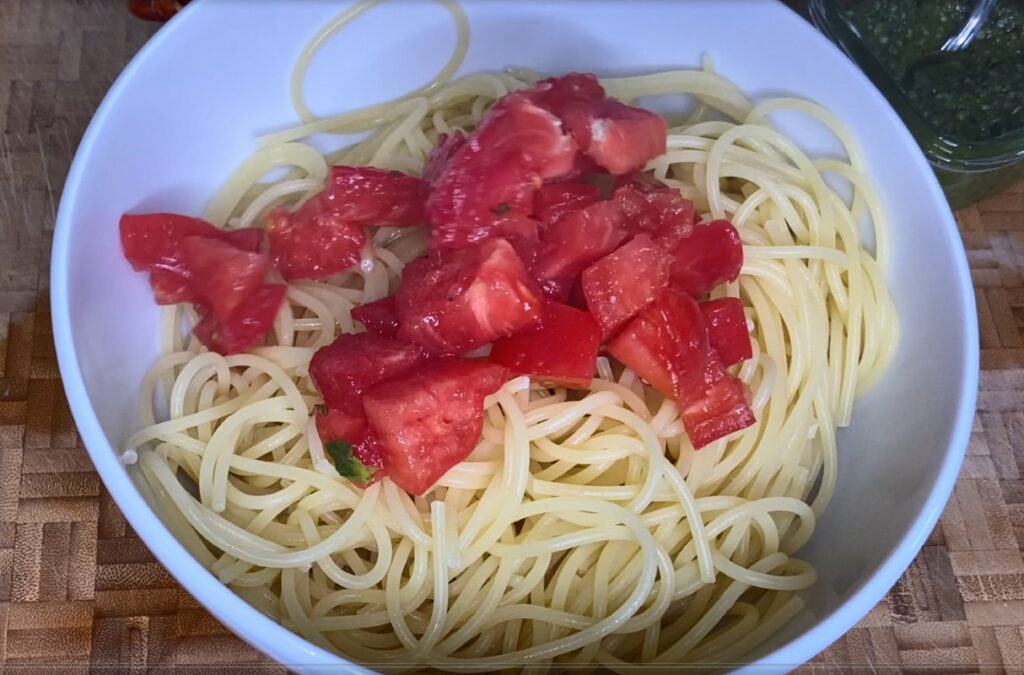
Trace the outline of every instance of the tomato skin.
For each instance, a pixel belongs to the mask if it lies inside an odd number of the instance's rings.
[[[533,193],[544,180],[566,174],[571,170],[578,149],[571,137],[562,131],[561,123],[555,116],[530,102],[525,96],[515,93],[503,97],[484,117],[477,129],[463,143],[447,139],[428,162],[426,173],[432,178],[430,195],[427,200],[427,216],[432,228],[432,242],[435,247],[462,248],[501,234],[499,226],[499,217],[513,211],[528,216],[533,212]]]
[[[526,91],[533,101],[558,116],[563,118],[570,109],[577,107],[589,107],[605,99],[606,93],[596,76],[591,73],[572,72],[563,76],[548,78],[539,81],[532,87]]]
[[[271,211],[267,231],[274,265],[286,279],[320,279],[353,267],[360,262],[362,249],[366,242],[366,235],[363,227],[349,222],[329,208],[325,200],[314,196],[293,213],[280,206]]]
[[[537,325],[524,329],[508,337],[495,341],[489,356],[490,361],[506,367],[512,372],[528,375],[539,381],[571,388],[589,388],[596,368],[596,361],[600,344],[600,330],[597,323],[590,314],[560,303],[548,301],[541,319]]]
[[[690,236],[681,240],[673,252],[674,259],[670,270],[672,284],[695,297],[699,297],[721,283],[738,278],[743,262],[743,250],[739,234],[733,225],[725,220],[716,220],[704,225],[695,226]]]
[[[435,145],[430,152],[427,157],[422,175],[422,179],[430,185],[434,184],[443,174],[454,157],[464,145],[467,139],[466,133],[460,129],[456,129],[448,134],[439,134]]]
[[[563,278],[575,278],[589,265],[615,249],[627,237],[621,208],[614,201],[599,201],[580,209],[573,211],[547,229],[542,238],[541,248],[534,270],[535,277],[540,281]]]
[[[601,167],[616,175],[625,174],[642,168],[651,159],[665,153],[667,146],[667,126],[664,119],[655,113],[610,99],[606,99],[588,107],[582,106],[571,107],[563,117],[566,127],[578,144],[582,152],[591,158]]]
[[[402,282],[396,294],[396,308],[399,321],[399,336],[436,354],[460,354],[484,345],[536,322],[540,315],[543,298],[512,246],[505,239],[490,239],[477,248],[448,251],[427,259],[415,260],[404,268]]]
[[[314,410],[315,422],[318,434],[324,445],[334,441],[343,441],[352,445],[352,453],[366,466],[374,468],[373,479],[368,483],[355,483],[362,487],[377,481],[387,475],[383,468],[383,452],[379,439],[364,416],[336,410],[331,410],[324,406],[317,406]]]
[[[205,303],[220,319],[227,319],[263,285],[264,278],[270,267],[270,260],[266,255],[242,251],[228,243],[203,237],[192,236],[184,239],[182,243],[183,262],[189,273],[191,286],[199,302]]]
[[[599,198],[599,190],[597,186],[585,183],[565,181],[543,184],[534,195],[534,217],[548,227],[555,224],[574,211],[597,202]]]
[[[607,345],[609,353],[634,371],[645,381],[667,397],[679,399],[682,392],[702,391],[709,350],[707,336],[699,306],[693,298],[675,289],[669,288],[655,301],[639,312]]]
[[[730,366],[752,357],[752,345],[742,304],[738,298],[726,297],[699,304],[705,321],[710,345],[717,353],[725,366]]]
[[[657,188],[636,180],[617,188],[611,198],[618,202],[622,208],[627,224],[633,233],[647,233],[664,246],[675,246],[681,240],[691,235],[694,227],[695,211],[692,201],[685,199],[675,190],[666,186]]]
[[[427,194],[427,184],[421,179],[395,171],[390,171],[369,167],[332,166],[327,187],[322,196],[326,209],[340,219],[359,226],[403,227],[421,224],[426,220],[424,207]]]
[[[708,356],[704,377],[704,386],[702,390],[693,390],[680,396],[678,400],[683,425],[695,449],[699,449],[714,441],[752,425],[756,420],[747,400],[746,386],[741,380],[727,373],[716,352],[711,351]]]
[[[397,316],[394,296],[387,297],[357,306],[350,312],[353,319],[362,323],[368,332],[384,337],[392,338],[397,336],[399,326]]]
[[[425,359],[418,346],[399,340],[382,337],[368,333],[355,334],[343,334],[330,344],[319,349],[310,360],[309,372],[329,409],[357,415],[363,414],[362,395],[364,391],[378,382],[403,373],[415,367]]]
[[[282,284],[264,284],[240,305],[229,317],[221,317],[200,307],[202,319],[193,329],[194,335],[211,350],[226,355],[244,351],[259,343],[271,328],[286,294],[286,287]]]
[[[183,272],[182,243],[186,237],[198,236],[231,243],[239,249],[258,253],[263,236],[262,229],[248,228],[230,231],[221,229],[201,219],[170,213],[150,213],[146,214],[124,214],[119,222],[120,239],[125,257],[136,271],[152,271],[159,269],[175,272]]]
[[[450,357],[426,363],[411,371],[378,384],[364,392],[363,401],[369,423],[379,437],[383,455],[383,464],[390,478],[401,488],[414,495],[423,495],[448,471],[471,454],[479,440],[483,425],[483,403],[486,396],[498,390],[508,377],[504,367],[484,362]]]
[[[646,234],[640,234],[613,252],[600,259],[585,270],[582,275],[582,288],[588,308],[601,327],[602,335],[606,340],[631,318],[661,295],[662,291],[668,286],[671,257]]]

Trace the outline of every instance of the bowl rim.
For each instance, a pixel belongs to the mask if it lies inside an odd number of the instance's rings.
[[[79,143],[65,182],[56,218],[51,257],[50,288],[53,333],[62,383],[76,425],[92,461],[109,494],[141,540],[182,587],[235,634],[262,653],[287,666],[307,671],[329,665],[332,672],[372,675],[374,671],[348,661],[312,643],[269,618],[232,591],[194,558],[158,516],[120,465],[117,452],[102,429],[88,393],[75,349],[68,294],[68,266],[73,214],[86,164],[106,119],[122,92],[148,59],[168,38],[186,29],[192,19],[209,0],[194,0],[172,21],[160,28],[133,57],[104,96]],[[955,408],[955,420],[938,474],[921,509],[897,545],[865,582],[850,591],[847,599],[802,634],[750,663],[724,664],[737,666],[739,673],[763,672],[764,667],[796,667],[820,653],[859,622],[886,594],[912,562],[939,519],[955,485],[966,451],[976,407],[980,359],[979,332],[975,297],[965,249],[953,217],[938,182],[912,136],[884,96],[841,50],[789,7],[778,1],[788,12],[787,21],[800,23],[807,39],[843,55],[847,77],[862,79],[886,115],[894,118],[909,147],[918,148],[912,160],[924,176],[933,199],[945,205],[942,222],[936,224],[956,260],[952,271],[959,282],[959,304],[965,314],[962,337],[965,347],[960,375],[961,386]]]

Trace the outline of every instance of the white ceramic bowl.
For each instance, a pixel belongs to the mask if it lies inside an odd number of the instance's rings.
[[[466,3],[473,39],[462,73],[522,64],[551,74],[580,69],[609,75],[698,66],[702,51],[712,54],[716,68],[754,97],[785,93],[814,99],[835,111],[856,132],[892,220],[892,262],[889,279],[903,327],[898,356],[882,382],[856,406],[852,425],[840,433],[839,481],[834,499],[802,555],[820,571],[821,580],[807,595],[809,609],[755,655],[777,671],[806,661],[847,631],[881,599],[918,552],[949,496],[965,450],[975,404],[978,352],[974,299],[964,251],[943,195],[912,139],[883,98],[839,51],[785,6],[763,0],[606,2],[486,0]],[[225,175],[254,148],[254,134],[296,121],[287,96],[288,73],[302,44],[350,1],[304,0],[206,0],[194,3],[151,40],[112,87],[84,137],[69,174],[59,212],[52,261],[52,312],[60,367],[73,414],[102,479],[136,531],[170,572],[227,627],[277,660],[301,670],[344,663],[265,618],[219,583],[187,553],[149,506],[136,476],[119,463],[115,449],[137,426],[137,386],[157,353],[157,312],[145,276],[133,272],[120,253],[117,222],[124,211],[167,210],[197,214]],[[386,99],[422,84],[447,60],[455,32],[448,14],[435,3],[392,2],[361,17],[325,47],[314,63],[306,86],[313,109],[327,113]],[[818,128],[783,118],[784,129],[820,154],[833,151]]]

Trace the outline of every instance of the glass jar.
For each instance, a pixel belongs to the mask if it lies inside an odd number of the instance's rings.
[[[998,0],[976,37],[963,52],[939,52],[946,39],[958,33],[975,6],[974,0],[810,0],[810,14],[815,25],[845,51],[883,93],[914,136],[934,170],[952,207],[960,208],[1004,188],[1024,176],[1024,37],[1024,7],[1012,0]]]

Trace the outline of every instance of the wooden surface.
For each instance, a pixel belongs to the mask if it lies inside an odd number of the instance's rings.
[[[138,672],[177,665],[173,672],[226,672],[225,664],[244,664],[245,673],[281,671],[222,627],[170,578],[129,528],[95,473],[75,429],[61,388],[52,341],[48,293],[49,249],[56,205],[72,154],[92,113],[118,72],[155,29],[128,16],[120,0],[0,0],[0,663],[34,665],[37,672],[55,672],[51,664],[62,664],[61,672]],[[865,620],[805,669],[820,672],[842,669],[962,672],[1024,672],[1024,479],[1024,184],[958,214],[977,289],[982,346],[981,393],[969,453],[954,495],[938,526],[907,573]]]

